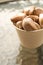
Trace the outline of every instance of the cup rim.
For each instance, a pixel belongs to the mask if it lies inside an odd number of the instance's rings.
[[[23,30],[17,27],[13,24],[16,29],[21,31],[24,32],[38,32],[43,31],[43,29],[36,30],[30,31]]]

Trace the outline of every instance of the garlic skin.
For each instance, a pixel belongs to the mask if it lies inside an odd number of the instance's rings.
[[[39,23],[42,29],[43,27],[43,13],[39,15]]]
[[[40,28],[39,24],[35,22],[30,18],[26,18],[28,17],[24,18],[23,23],[22,21],[22,25],[24,29],[24,30],[29,31],[36,30],[40,29]]]
[[[32,15],[34,13],[35,7],[33,6],[31,6],[26,8],[23,10],[23,14],[24,13],[27,15]]]
[[[39,7],[36,7],[34,11],[34,15],[35,15],[39,16],[42,12],[43,14],[43,8]]]
[[[18,21],[16,24],[17,27],[21,29],[22,29],[22,21]]]
[[[36,15],[30,15],[26,17],[33,19],[32,20],[38,23],[39,19],[40,18]]]
[[[15,12],[16,15],[11,18],[11,20],[14,24],[15,23],[18,21],[22,21],[26,15],[25,13],[20,13],[16,14]]]

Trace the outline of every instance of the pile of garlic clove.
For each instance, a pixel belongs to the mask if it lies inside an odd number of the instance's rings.
[[[14,24],[15,22],[16,27],[17,27],[23,30],[29,31],[42,29],[43,27],[43,8],[32,6],[28,6],[30,7],[23,9],[20,13],[16,14],[15,12],[16,15],[15,16],[11,18],[11,20],[13,23]]]

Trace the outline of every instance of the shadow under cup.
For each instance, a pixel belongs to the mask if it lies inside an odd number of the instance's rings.
[[[20,40],[21,41],[21,45],[27,48],[31,48],[29,49],[34,48],[40,47],[43,43],[43,29],[32,31],[28,31],[22,30],[18,28],[15,26],[17,32]]]

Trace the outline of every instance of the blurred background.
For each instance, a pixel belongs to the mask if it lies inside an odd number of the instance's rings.
[[[41,4],[43,0],[0,0],[0,2],[4,2],[13,1],[29,1],[33,3],[40,2]]]
[[[36,49],[27,49],[21,46],[20,43],[17,33],[12,23],[9,19],[13,14],[14,16],[14,11],[18,11],[19,9],[23,9],[23,8],[31,5],[35,5],[38,6],[43,7],[43,0],[0,0],[0,65],[39,65],[43,65],[43,45]],[[28,63],[29,64],[27,64],[27,63]]]
[[[15,1],[28,1],[32,3],[33,4],[38,3],[42,5],[43,4],[43,0],[0,0],[0,3],[12,2]]]

